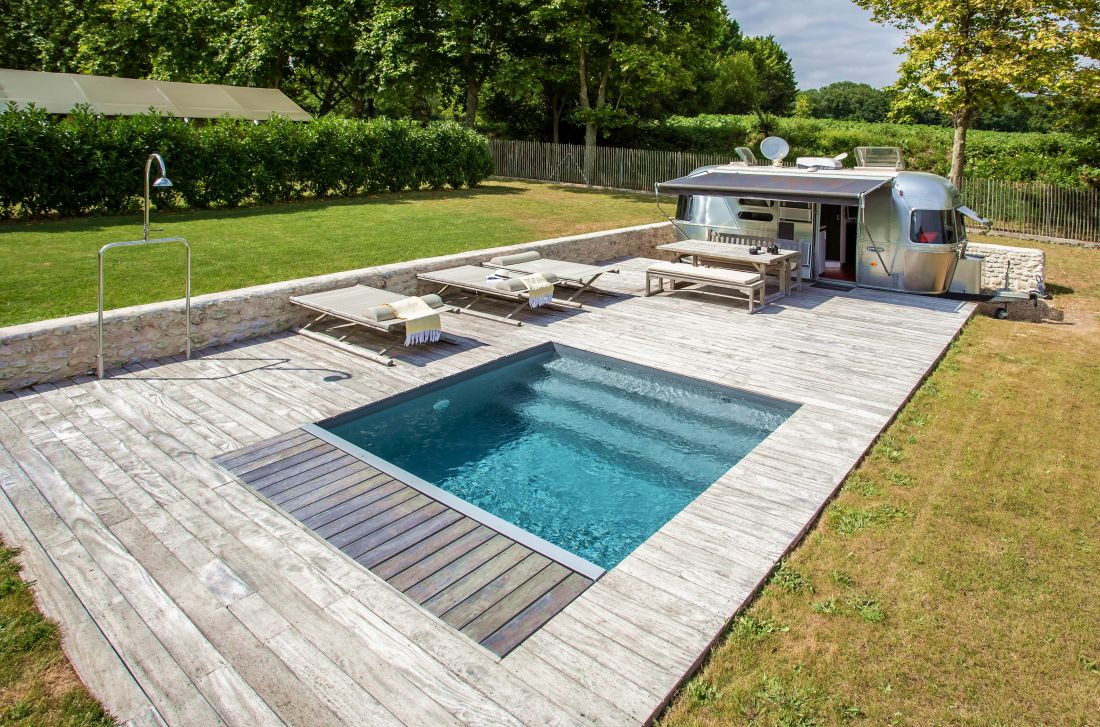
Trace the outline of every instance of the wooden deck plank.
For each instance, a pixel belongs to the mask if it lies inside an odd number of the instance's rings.
[[[424,600],[416,599],[427,609],[440,616],[460,603],[533,554],[530,550],[516,543],[510,543],[508,547],[472,570],[464,570],[469,564],[465,562],[452,564],[446,571],[462,572],[461,576],[431,597]],[[460,625],[466,623],[461,620]]]
[[[496,653],[506,655],[553,618],[566,606],[593,583],[590,579],[575,573],[568,573],[564,579],[558,582],[550,589],[506,620],[501,620],[493,624],[494,630],[480,640],[483,645]],[[470,631],[465,630],[472,637],[476,635]]]
[[[476,530],[478,534],[473,536],[469,542],[484,542],[478,538],[489,539],[492,531],[470,518],[463,518],[453,524],[401,551],[372,565],[371,571],[388,580],[407,571],[413,566],[434,555],[443,551],[453,543]]]
[[[410,598],[419,603],[424,603],[468,575],[506,550],[512,548],[515,544],[504,536],[497,534],[489,540],[477,545],[471,550],[439,567],[429,575],[414,574],[417,580],[402,589]],[[517,545],[514,554],[517,558],[525,555],[523,547]]]
[[[443,567],[472,551],[495,537],[499,537],[502,544],[506,540],[487,527],[480,526],[473,531],[444,546],[438,548],[417,562],[405,564],[402,569],[384,570],[386,563],[381,564],[376,571],[390,582],[398,590],[405,591],[438,571]]]

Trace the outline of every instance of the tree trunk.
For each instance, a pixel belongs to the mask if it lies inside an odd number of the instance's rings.
[[[468,82],[465,116],[464,125],[472,129],[475,125],[479,99],[480,84],[476,79],[472,78]]]
[[[953,114],[954,136],[951,158],[950,180],[955,187],[961,191],[963,182],[966,163],[966,143],[968,131],[971,123],[972,111],[968,105],[964,105]]]
[[[464,58],[464,64],[466,68],[467,89],[465,115],[464,122],[465,126],[471,128],[475,127],[481,82],[477,75],[473,66],[473,60],[471,54],[467,52]]]
[[[563,98],[565,94],[559,89],[555,89],[550,98],[550,102],[552,117],[552,142],[556,144],[560,143],[560,124],[561,114],[564,107]]]
[[[583,173],[586,181],[592,178],[595,164],[597,129],[596,121],[590,115],[591,108],[588,89],[587,66],[587,59],[585,50],[583,46],[579,50],[579,102],[585,118],[585,146],[583,166]]]

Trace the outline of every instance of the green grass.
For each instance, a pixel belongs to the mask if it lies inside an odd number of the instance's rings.
[[[472,190],[411,192],[345,200],[296,203],[248,209],[153,214],[152,228],[164,228],[155,236],[184,236],[193,244],[193,291],[195,295],[406,260],[658,221],[659,217],[651,196],[607,193],[538,183],[490,182]],[[0,326],[94,311],[96,306],[96,252],[104,243],[141,238],[141,217],[130,215],[58,221],[0,224]],[[111,250],[107,262],[107,308],[113,308],[182,297],[182,250],[176,245]]]
[[[791,554],[662,718],[661,725],[919,725],[1096,724],[1100,706],[1100,503],[1096,488],[1100,473],[1100,251],[999,240],[1003,243],[1042,247],[1048,255],[1047,277],[1059,297],[1052,303],[1065,311],[1065,324],[1038,324],[975,318],[855,472],[807,539]]]
[[[15,558],[18,552],[0,543],[0,725],[111,725],[113,721],[80,682],[61,649],[58,628],[37,612],[28,583],[22,579]]]

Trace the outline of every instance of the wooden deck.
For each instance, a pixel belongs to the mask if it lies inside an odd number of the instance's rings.
[[[299,522],[421,606],[498,656],[505,656],[588,588],[594,581],[397,480],[301,429],[213,458],[218,463]]]
[[[965,323],[974,308],[950,301],[867,291],[840,292],[811,287],[747,317],[742,306],[689,294],[643,298],[645,260],[629,260],[600,282],[632,295],[614,299],[587,297],[580,312],[524,312],[522,329],[453,314],[443,320],[459,344],[396,351],[397,366],[387,368],[291,333],[204,351],[196,361],[168,360],[133,366],[101,382],[86,378],[0,396],[0,530],[21,555],[43,610],[62,624],[67,651],[82,677],[118,718],[138,724],[637,724],[651,718],[815,516]],[[399,585],[362,566],[212,460],[299,427],[549,340],[801,403],[783,425],[646,542],[501,659],[455,628]]]

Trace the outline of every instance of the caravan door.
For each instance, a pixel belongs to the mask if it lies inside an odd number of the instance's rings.
[[[900,289],[899,260],[898,229],[894,214],[892,192],[890,184],[869,193],[862,198],[858,219],[857,248],[858,264],[856,272],[858,285],[893,290]]]

